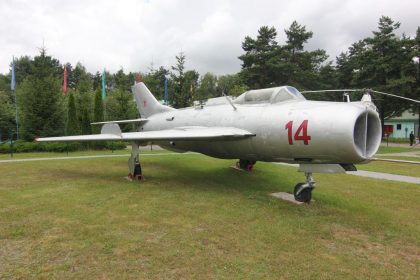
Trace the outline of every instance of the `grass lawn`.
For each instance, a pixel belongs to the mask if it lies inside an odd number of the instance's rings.
[[[417,279],[420,274],[420,186],[337,174],[315,174],[318,186],[314,193],[315,202],[309,205],[296,205],[269,197],[269,193],[281,191],[291,192],[295,183],[303,181],[304,176],[292,167],[258,162],[253,173],[240,172],[227,168],[235,163],[198,155],[142,157],[146,180],[142,182],[128,182],[122,178],[127,172],[127,157],[28,162],[0,163],[0,279],[17,278],[70,279],[192,279],[341,279],[345,278],[396,279]]]
[[[420,154],[420,151],[416,148],[410,148],[410,146],[404,147],[394,147],[390,146],[388,147],[380,145],[379,150],[378,150],[377,154],[398,153],[405,152],[414,152],[419,151]]]
[[[413,161],[418,162],[420,161],[420,157],[404,156],[393,156],[386,155],[382,155],[377,157],[377,158],[384,159],[398,160]]]
[[[43,152],[21,153],[14,153],[12,158],[10,154],[0,154],[0,160],[19,159],[34,158],[57,157],[76,156],[80,156],[103,155],[107,155],[130,154],[130,150],[126,149],[127,150],[116,150],[112,152],[111,150],[94,150],[78,151],[66,153],[54,152]]]
[[[361,164],[356,166],[358,170],[362,170],[378,172],[400,175],[420,177],[420,165],[415,164],[403,163],[385,162],[379,161],[375,161],[367,164]],[[380,157],[383,158],[412,161],[419,161],[420,158],[408,157],[392,157],[389,156],[385,157]],[[420,197],[419,200],[420,203]]]
[[[20,159],[35,158],[47,158],[60,157],[85,156],[108,155],[125,155],[130,156],[131,150],[130,146],[126,149],[122,150],[113,150],[115,151],[107,150],[90,150],[70,152],[68,154],[64,152],[60,153],[61,152],[42,152],[20,153],[14,153],[12,158],[10,154],[0,154],[0,160]],[[155,147],[151,151],[150,146],[141,146],[141,153],[169,153],[169,151],[153,146]]]

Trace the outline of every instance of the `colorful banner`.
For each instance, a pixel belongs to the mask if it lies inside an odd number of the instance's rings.
[[[67,74],[66,65],[64,65],[63,83],[63,91],[64,95],[66,95],[67,89]]]
[[[168,80],[169,79],[165,78],[164,85],[164,100],[165,104],[168,104]]]
[[[106,95],[106,76],[105,69],[103,70],[102,79],[102,99],[105,99]]]
[[[15,71],[14,60],[14,56],[13,59],[12,63],[11,78],[11,90],[14,91],[15,89]]]

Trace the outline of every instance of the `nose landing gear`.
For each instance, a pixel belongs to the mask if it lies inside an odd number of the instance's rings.
[[[312,190],[315,188],[316,184],[315,180],[313,178],[312,173],[306,172],[305,173],[306,179],[306,183],[299,183],[295,186],[294,190],[294,194],[295,200],[300,202],[309,203],[311,200],[312,194]]]

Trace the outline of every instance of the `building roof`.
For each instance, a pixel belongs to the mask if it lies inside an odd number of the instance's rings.
[[[408,110],[405,110],[401,115],[401,116],[389,118],[386,118],[386,121],[418,121],[419,118],[418,113],[413,113]]]

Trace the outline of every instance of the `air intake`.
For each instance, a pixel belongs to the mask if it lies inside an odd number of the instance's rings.
[[[358,116],[354,127],[354,131],[353,135],[354,139],[354,144],[359,155],[367,159],[372,157],[377,151],[379,147],[381,140],[381,123],[379,117],[375,111],[367,110]]]

